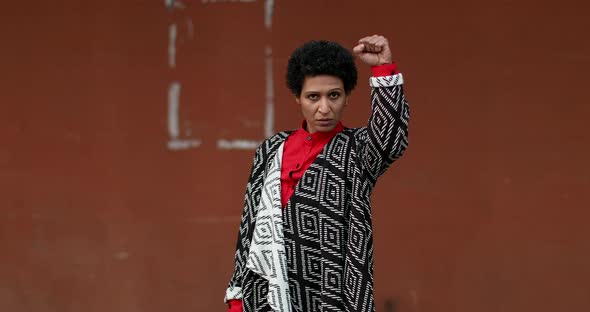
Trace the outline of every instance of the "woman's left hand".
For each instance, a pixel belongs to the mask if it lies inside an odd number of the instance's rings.
[[[391,63],[392,61],[392,54],[390,49],[388,41],[385,37],[377,35],[365,37],[358,41],[358,45],[353,48],[353,53],[358,57],[365,63],[371,66],[376,66]]]

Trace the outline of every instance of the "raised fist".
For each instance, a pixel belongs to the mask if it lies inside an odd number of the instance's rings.
[[[358,41],[358,45],[353,48],[353,53],[358,57],[365,63],[371,66],[375,66],[380,65],[387,64],[392,62],[392,56],[387,39],[385,37],[377,35],[365,37]]]

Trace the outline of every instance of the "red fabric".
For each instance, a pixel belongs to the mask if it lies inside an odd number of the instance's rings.
[[[398,73],[397,68],[397,64],[395,63],[388,63],[390,64],[385,64],[377,66],[373,66],[371,67],[372,75],[375,77],[394,75]]]
[[[341,132],[344,128],[341,122],[330,132],[316,132],[310,135],[305,129],[305,120],[302,127],[291,134],[287,139],[284,146],[283,157],[283,161],[281,171],[281,201],[284,208],[295,189],[296,184],[307,169],[314,161],[323,148],[337,133]]]
[[[243,300],[235,299],[233,300],[229,300],[228,303],[228,312],[243,312],[242,301]]]

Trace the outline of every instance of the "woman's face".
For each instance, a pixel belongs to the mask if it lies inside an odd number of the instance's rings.
[[[334,129],[340,120],[345,106],[347,105],[348,97],[345,93],[342,80],[338,77],[327,75],[320,75],[312,77],[306,77],[304,81],[300,96],[295,99],[300,106],[302,113],[307,123],[307,130],[309,133],[320,132],[328,132]]]

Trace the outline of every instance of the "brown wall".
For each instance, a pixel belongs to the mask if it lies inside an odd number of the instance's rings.
[[[76,312],[81,311],[223,311],[223,295],[231,270],[243,194],[253,150],[220,149],[219,139],[260,141],[264,138],[267,82],[274,82],[274,130],[297,128],[301,117],[284,85],[283,72],[287,57],[296,46],[311,38],[335,39],[350,47],[362,36],[375,33],[388,35],[406,81],[406,93],[412,107],[411,144],[407,153],[381,180],[374,195],[376,259],[376,297],[379,311],[590,311],[589,146],[587,121],[590,111],[587,83],[590,64],[588,1],[433,1],[276,1],[271,25],[265,27],[265,1],[183,1],[185,8],[166,9],[164,1],[62,1],[13,1],[2,4],[0,66],[2,74],[0,128],[0,311]],[[168,89],[175,80],[181,84],[177,140],[201,145],[182,150],[169,149]],[[361,66],[360,82],[344,122],[349,126],[362,126],[368,115],[368,69]],[[169,25],[177,23],[176,68],[168,65]],[[265,79],[266,60],[272,60],[272,80]]]

